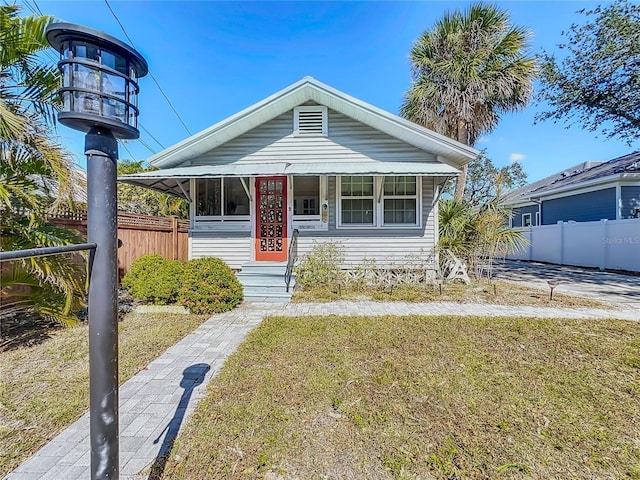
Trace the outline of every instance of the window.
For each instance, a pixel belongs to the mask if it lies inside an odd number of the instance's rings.
[[[217,217],[229,217],[240,216],[245,217],[249,215],[249,200],[240,178],[208,178],[208,179],[196,179],[196,216]]]
[[[417,225],[417,185],[415,176],[400,176],[396,177],[384,177],[383,200],[383,225]]]
[[[292,181],[293,182],[294,216],[320,216],[320,177],[316,176],[308,177],[294,177]]]
[[[341,221],[342,225],[374,225],[374,176],[346,176],[341,178]]]
[[[420,184],[417,176],[391,176],[385,177],[363,176],[344,176],[339,178],[340,207],[338,225],[344,227],[358,226],[381,227],[416,227],[420,225]]]
[[[527,227],[531,226],[532,222],[532,214],[530,213],[525,213],[527,214],[522,214],[522,225],[523,227]]]
[[[294,134],[299,136],[310,135],[327,135],[327,108],[323,106],[301,106],[294,109]]]

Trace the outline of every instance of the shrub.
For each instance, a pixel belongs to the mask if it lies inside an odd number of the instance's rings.
[[[229,311],[243,299],[243,291],[242,286],[234,273],[225,262],[218,258],[204,257],[199,259],[191,260],[185,264],[181,287],[179,293],[178,300],[180,304],[190,309],[192,313],[202,314]]]
[[[342,282],[344,275],[341,266],[344,261],[344,255],[343,246],[330,243],[322,243],[314,245],[310,253],[306,255],[295,269],[296,275],[296,284],[300,284],[303,288],[326,287],[334,287]]]
[[[148,301],[158,304],[166,304],[175,302],[179,291],[184,264],[177,260],[169,260],[158,254],[145,255],[134,260],[129,271],[124,277],[122,281],[122,286],[126,288],[134,298]]]

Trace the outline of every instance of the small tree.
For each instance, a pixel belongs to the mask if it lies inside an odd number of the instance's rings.
[[[468,164],[466,183],[463,200],[471,206],[481,206],[497,198],[510,190],[521,187],[527,183],[527,175],[519,162],[514,162],[510,164],[499,168],[494,165],[490,158],[486,156],[486,151],[483,150],[478,158],[471,161]],[[447,185],[446,192],[453,196],[456,184],[452,182]]]
[[[467,202],[460,202],[454,199],[440,200],[439,207],[439,241],[438,245],[440,249],[448,249],[467,264],[468,270],[478,278],[485,276],[490,280],[492,276],[492,270],[495,259],[520,250],[526,243],[526,238],[519,232],[508,227],[508,219],[511,214],[510,210],[500,205],[499,199],[492,200],[479,207],[471,207]]]

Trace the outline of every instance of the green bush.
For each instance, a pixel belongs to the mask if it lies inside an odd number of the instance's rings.
[[[179,293],[178,300],[180,304],[190,309],[191,313],[202,314],[229,311],[243,299],[243,291],[242,286],[234,273],[225,262],[218,258],[204,257],[199,259],[191,260],[185,264],[181,287]]]
[[[296,276],[296,284],[301,285],[304,289],[319,287],[334,287],[344,281],[344,275],[341,266],[344,261],[344,255],[343,246],[331,243],[321,243],[315,245],[309,254],[304,257],[299,265],[295,268]]]
[[[122,286],[127,289],[134,298],[148,301],[158,304],[166,304],[175,302],[179,291],[184,264],[177,260],[169,260],[158,254],[145,255],[134,260],[129,271],[124,277],[122,281]]]

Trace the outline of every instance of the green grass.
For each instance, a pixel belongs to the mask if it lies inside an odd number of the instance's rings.
[[[379,301],[482,303],[487,304],[541,306],[568,308],[582,307],[593,308],[611,308],[611,306],[595,300],[577,297],[562,293],[561,286],[555,289],[552,300],[549,299],[549,290],[535,288],[513,282],[503,281],[494,281],[492,285],[485,282],[468,284],[454,283],[444,284],[441,291],[437,285],[400,285],[393,288],[366,288],[360,289],[348,287],[339,289],[333,288],[317,288],[306,290],[297,290],[294,295],[293,301],[298,303],[313,302],[327,302],[339,300],[360,300],[365,299]]]
[[[228,360],[174,446],[161,478],[170,479],[317,479],[334,478],[391,479],[607,479],[640,478],[640,325],[634,322],[507,318],[451,317],[333,317],[267,318]]]
[[[89,404],[88,326],[83,325],[75,327],[42,331],[39,341],[14,341],[10,338],[3,338],[3,348],[0,353],[0,476],[8,473],[85,412]],[[140,314],[130,313],[119,324],[119,379],[122,383],[146,367],[149,363],[177,341],[192,331],[208,317],[193,315]],[[22,331],[22,338],[39,337]]]

